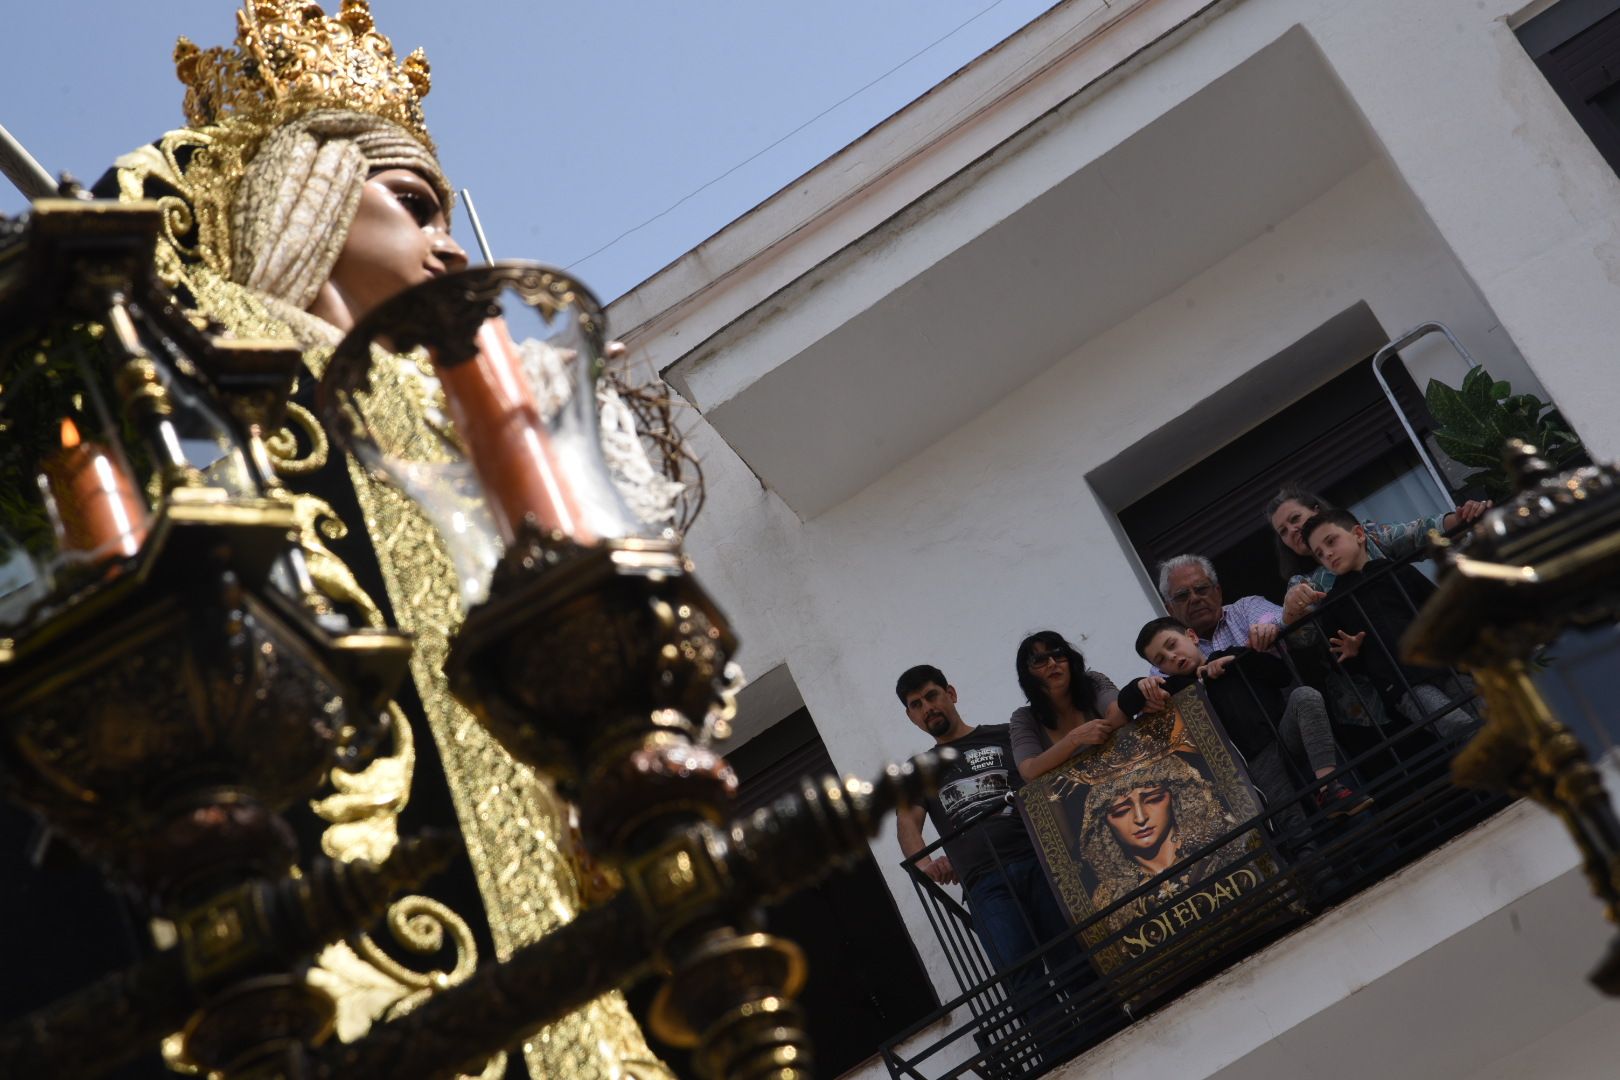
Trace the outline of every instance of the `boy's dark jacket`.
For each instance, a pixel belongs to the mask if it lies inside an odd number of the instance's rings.
[[[1369,560],[1364,569],[1339,575],[1320,609],[1320,626],[1328,639],[1341,630],[1351,635],[1367,632],[1357,656],[1346,663],[1347,669],[1366,672],[1380,692],[1396,701],[1405,693],[1405,683],[1433,682],[1446,674],[1444,670],[1398,662],[1399,640],[1415,618],[1415,613],[1437,590],[1431,581],[1411,565],[1377,558]]]
[[[1221,725],[1234,745],[1247,759],[1275,743],[1274,726],[1282,717],[1285,707],[1284,692],[1293,679],[1285,663],[1274,655],[1244,647],[1236,647],[1211,654],[1206,662],[1229,656],[1238,658],[1219,676],[1201,682]],[[1142,711],[1145,701],[1135,681],[1119,690],[1118,707],[1128,716],[1134,717]],[[1165,676],[1164,689],[1172,695],[1200,681],[1191,675]]]

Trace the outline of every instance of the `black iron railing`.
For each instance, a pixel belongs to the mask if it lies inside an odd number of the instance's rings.
[[[1449,761],[1478,724],[1479,705],[1467,678],[1406,668],[1397,663],[1398,643],[1369,630],[1361,651],[1382,650],[1387,685],[1349,674],[1329,656],[1326,643],[1335,628],[1353,614],[1364,624],[1371,588],[1403,595],[1414,612],[1417,600],[1385,571],[1324,602],[1280,639],[1303,682],[1314,683],[1329,699],[1343,766],[1320,779],[1283,754],[1296,784],[1289,797],[1273,799],[1261,814],[1236,826],[1071,929],[996,972],[976,936],[970,910],[917,867],[986,818],[932,844],[905,863],[959,990],[931,1015],[886,1042],[883,1053],[891,1075],[926,1080],[960,1077],[1033,1077],[1045,1072],[1347,898],[1390,875],[1503,808],[1510,800],[1458,788],[1450,782]],[[1195,864],[1258,828],[1269,839],[1220,871],[1225,876],[1249,864],[1257,870],[1252,888],[1182,929],[1170,914],[1163,943],[1097,974],[1087,956],[1120,945],[1130,926],[1109,930],[1114,914],[1157,891]],[[1316,805],[1315,791],[1339,779],[1373,798],[1372,808],[1350,817],[1334,817]],[[901,1045],[952,1012],[965,1016],[951,1030],[902,1051]],[[999,858],[990,872],[1006,873]]]

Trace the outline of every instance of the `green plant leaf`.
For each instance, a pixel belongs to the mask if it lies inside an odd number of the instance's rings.
[[[1462,392],[1471,412],[1480,417],[1488,416],[1496,402],[1496,398],[1492,396],[1493,381],[1483,367],[1470,370],[1464,380]]]
[[[1458,437],[1474,436],[1483,437],[1487,432],[1484,424],[1473,414],[1461,392],[1436,380],[1430,380],[1425,393],[1425,401],[1440,428]]]
[[[1436,447],[1462,465],[1480,470],[1463,479],[1464,486],[1478,486],[1494,499],[1505,499],[1514,493],[1501,457],[1510,439],[1521,439],[1535,446],[1544,458],[1559,467],[1586,454],[1578,438],[1554,405],[1531,394],[1512,394],[1509,382],[1491,379],[1484,368],[1469,369],[1458,389],[1431,379],[1425,389],[1425,401],[1437,424],[1433,432]]]
[[[1461,465],[1489,470],[1500,465],[1500,453],[1479,443],[1464,442],[1442,434],[1437,433],[1435,437],[1436,445],[1448,456]]]

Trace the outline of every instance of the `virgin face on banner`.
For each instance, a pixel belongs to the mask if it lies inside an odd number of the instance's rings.
[[[1177,943],[1188,944],[1228,905],[1276,873],[1277,864],[1259,831],[1251,830],[1223,840],[1236,826],[1260,813],[1260,803],[1236,755],[1216,725],[1199,690],[1191,686],[1175,696],[1164,713],[1129,723],[1103,744],[1024,786],[1018,801],[1052,887],[1074,924],[1090,923],[1083,935],[1102,974]]]

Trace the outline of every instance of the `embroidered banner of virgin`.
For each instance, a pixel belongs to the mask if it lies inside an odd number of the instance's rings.
[[[1122,1000],[1139,1007],[1191,975],[1214,950],[1209,932],[1229,920],[1232,902],[1257,891],[1278,873],[1279,862],[1263,830],[1252,829],[1221,839],[1262,810],[1239,757],[1214,722],[1206,699],[1196,686],[1177,693],[1164,713],[1130,722],[1104,743],[1023,786],[1018,802],[1053,891],[1073,923],[1084,927],[1081,936],[1100,975],[1111,976]]]

